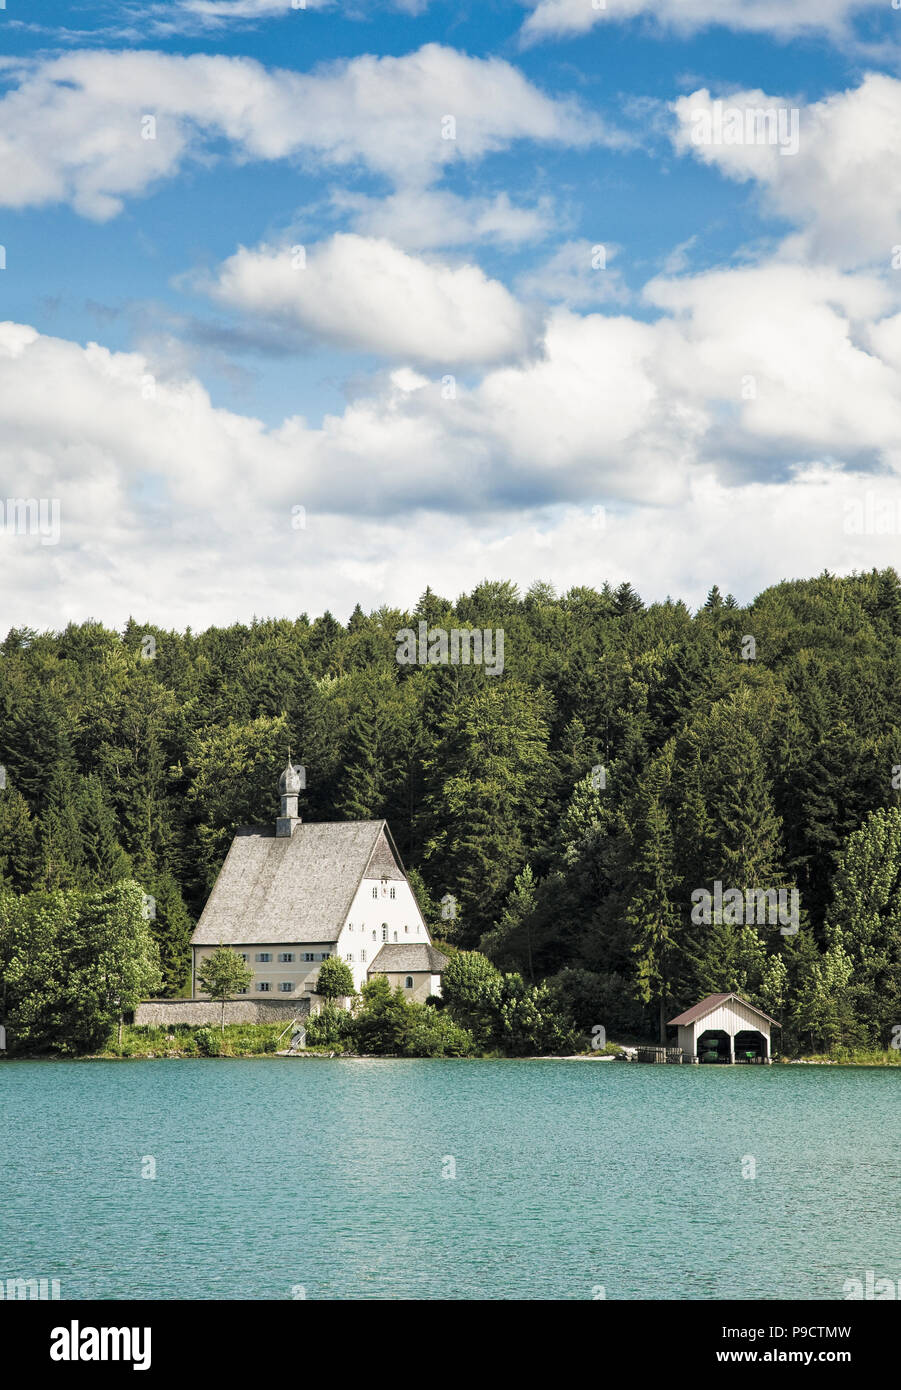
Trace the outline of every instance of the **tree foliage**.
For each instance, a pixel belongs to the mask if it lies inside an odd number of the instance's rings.
[[[290,749],[309,772],[300,812],[306,819],[387,818],[432,929],[466,955],[481,946],[499,968],[487,999],[463,1001],[476,1036],[504,1046],[499,999],[506,992],[509,1027],[546,1004],[526,992],[567,978],[606,1015],[591,1022],[645,1036],[710,990],[737,988],[782,1019],[789,1043],[842,1037],[880,1041],[901,1017],[894,816],[901,807],[901,646],[901,584],[893,570],[781,583],[743,607],[713,585],[697,614],[680,601],[647,604],[627,583],[558,593],[539,580],[523,594],[509,581],[490,579],[452,601],[427,588],[412,611],[356,609],[346,625],[329,613],[181,633],[129,622],[121,635],[90,621],[53,633],[10,631],[0,649],[0,891],[27,899],[36,962],[32,972],[18,944],[14,966],[52,1001],[59,936],[53,924],[75,898],[134,882],[158,904],[145,928],[157,947],[167,994],[186,988],[188,937],[238,826],[273,822],[277,813],[276,781]],[[397,633],[421,622],[440,627],[504,629],[504,671],[492,676],[482,665],[401,665],[396,659]],[[692,922],[691,893],[723,887],[798,890],[802,925],[796,937],[770,923]],[[78,1018],[34,995],[35,1036]],[[30,1007],[20,989],[16,1006],[24,1020]],[[524,981],[521,996],[504,975]]]

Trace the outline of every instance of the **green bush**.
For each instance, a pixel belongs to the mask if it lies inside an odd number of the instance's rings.
[[[406,1006],[410,1011],[406,1021],[406,1029],[402,1047],[403,1055],[420,1057],[471,1056],[476,1050],[475,1041],[467,1030],[454,1022],[447,1014],[438,1011],[425,1004],[412,1003]]]
[[[221,1052],[221,1037],[215,1033],[207,1025],[196,1029],[194,1033],[194,1041],[202,1056],[219,1056]]]
[[[363,1011],[353,1020],[353,1030],[359,1051],[371,1054],[416,1057],[469,1056],[477,1050],[473,1036],[448,1015],[425,1004],[407,1002],[400,987],[392,992],[385,976],[376,976],[363,987]]]
[[[351,1014],[339,1008],[329,999],[318,1014],[311,1016],[306,1023],[307,1046],[322,1046],[344,1050],[345,1045],[352,1044],[354,1033],[354,1020]]]

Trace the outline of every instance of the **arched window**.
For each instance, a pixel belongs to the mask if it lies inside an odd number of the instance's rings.
[[[405,982],[405,986],[408,990],[413,988],[413,976],[407,976]]]
[[[388,941],[388,933],[389,929],[387,923],[382,923],[382,939],[383,943]]]

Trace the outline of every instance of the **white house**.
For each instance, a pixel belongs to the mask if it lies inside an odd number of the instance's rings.
[[[268,997],[312,1001],[322,960],[336,955],[349,964],[357,991],[374,973],[386,974],[392,986],[399,984],[408,998],[420,1001],[440,992],[445,957],[434,947],[386,821],[308,823],[297,814],[298,795],[303,784],[302,771],[289,763],[280,779],[281,814],[273,827],[243,827],[237,832],[192,937],[192,984],[202,959],[222,945],[238,950],[254,973],[246,994],[257,999]]]

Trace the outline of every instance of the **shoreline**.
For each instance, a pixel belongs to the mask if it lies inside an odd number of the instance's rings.
[[[213,1062],[269,1059],[276,1060],[414,1061],[467,1062],[499,1061],[510,1062],[581,1062],[597,1064],[622,1061],[613,1054],[597,1055],[587,1053],[554,1055],[512,1056],[485,1054],[468,1056],[412,1057],[399,1054],[368,1054],[305,1050],[297,1052],[263,1050],[207,1055],[179,1049],[124,1054],[113,1052],[86,1053],[81,1055],[44,1053],[9,1055],[0,1056],[0,1063],[31,1062],[65,1063],[80,1062],[122,1062],[196,1060]],[[901,1066],[901,1056],[894,1060],[887,1054],[883,1057],[853,1059],[827,1057],[775,1058],[771,1064],[776,1067],[823,1066],[880,1069],[890,1070]],[[731,1067],[721,1064],[715,1070],[737,1070],[742,1064]],[[630,1066],[648,1065],[630,1062]]]

